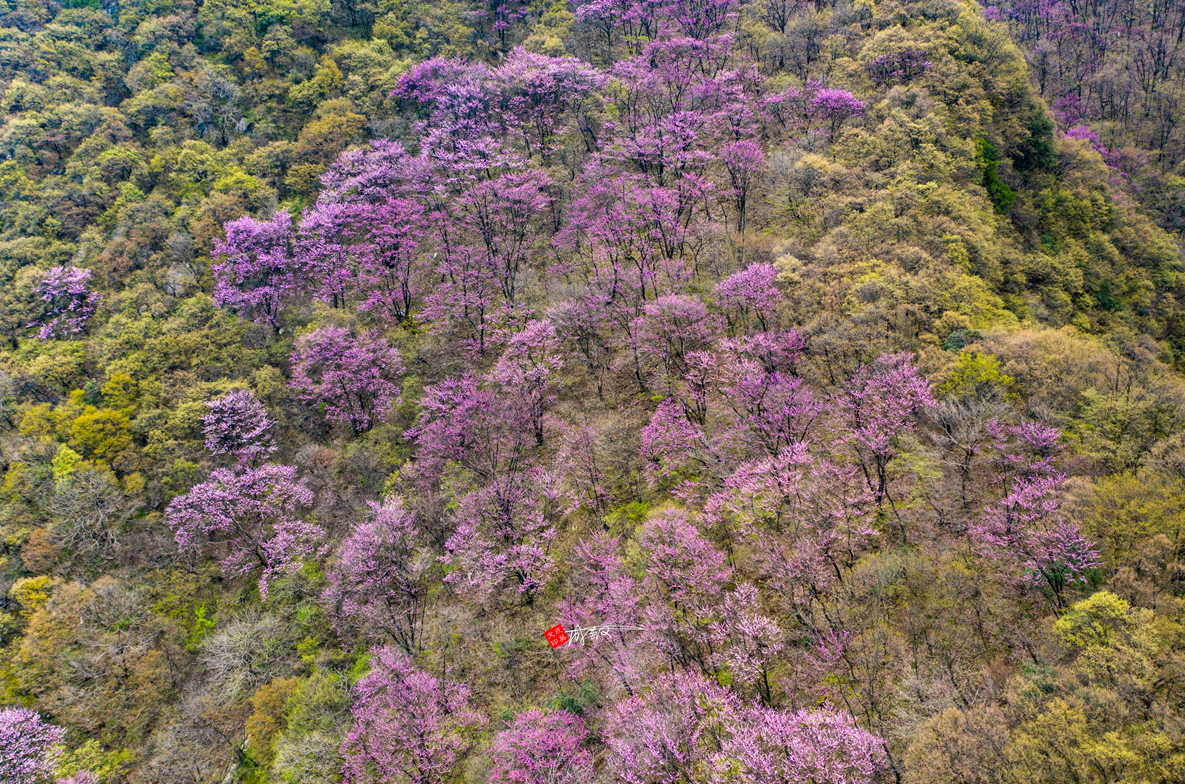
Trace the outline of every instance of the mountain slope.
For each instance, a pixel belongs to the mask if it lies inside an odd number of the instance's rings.
[[[602,1],[585,3],[9,4],[0,26],[3,311],[0,704],[24,704],[66,730],[64,752],[20,782],[94,774],[101,782],[545,780],[559,758],[573,781],[1178,781],[1182,775],[1180,565],[1185,442],[1181,249],[1171,227],[1084,134],[1060,131],[1007,28],[970,2]],[[626,627],[553,652],[543,636],[554,624]]]

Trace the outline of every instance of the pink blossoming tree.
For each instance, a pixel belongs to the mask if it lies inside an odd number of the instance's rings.
[[[719,784],[771,782],[789,784],[808,781],[823,784],[857,784],[876,780],[887,766],[882,740],[861,728],[845,716],[826,710],[788,712],[767,708],[748,708],[729,690],[700,675],[680,672],[660,676],[647,693],[619,702],[606,720],[605,739],[609,750],[607,765],[615,779],[633,784],[672,784],[690,781],[705,781]]]
[[[383,336],[371,330],[353,337],[347,329],[335,327],[322,327],[297,339],[292,357],[293,373],[290,386],[296,390],[298,398],[307,405],[321,409],[329,420],[347,422],[356,433],[366,432],[376,421],[385,421],[391,409],[400,399],[399,379],[403,372],[401,355]]]
[[[713,784],[795,784],[808,781],[817,784],[863,784],[874,780],[888,767],[882,740],[854,724],[849,717],[827,711],[798,711],[793,713],[761,708],[748,711],[738,729],[724,744],[722,751],[713,761]]]
[[[741,700],[728,689],[700,675],[681,671],[658,676],[647,693],[620,701],[605,721],[604,737],[608,750],[606,765],[613,778],[626,784],[671,784],[703,781],[709,774],[712,758],[723,748],[743,710]]]
[[[544,440],[544,416],[547,405],[555,400],[556,377],[563,364],[559,341],[553,324],[546,320],[531,320],[523,329],[512,336],[491,375],[491,379],[500,386],[506,395],[515,397],[525,409],[528,427],[533,431],[537,445],[542,445]]]
[[[220,557],[223,574],[229,576],[245,575],[260,569],[259,590],[266,601],[269,581],[274,576],[298,571],[304,558],[317,554],[326,533],[320,526],[300,520],[296,510],[312,503],[314,496],[303,480],[297,480],[295,467],[266,464],[257,468],[246,468],[239,472],[217,468],[207,480],[171,502],[166,511],[166,520],[181,551],[205,551]]]
[[[329,583],[323,595],[340,635],[346,640],[351,634],[360,634],[368,639],[390,641],[411,656],[420,652],[433,563],[432,555],[423,536],[417,528],[414,515],[408,511],[401,499],[393,496],[381,505],[371,502],[368,515],[354,525],[337,551],[337,562],[329,575]]]
[[[376,648],[371,655],[371,670],[355,687],[355,703],[352,709],[353,723],[342,746],[344,784],[444,784],[452,779],[460,763],[473,747],[487,720],[469,706],[469,689],[462,683],[445,681],[417,668],[406,654],[390,648]]]
[[[858,369],[848,381],[844,390],[836,399],[839,410],[845,418],[842,438],[854,447],[869,483],[879,500],[885,498],[888,488],[888,466],[899,451],[901,437],[917,429],[922,411],[936,405],[927,380],[918,370],[909,354],[883,354],[873,362]]]
[[[43,314],[28,327],[38,327],[37,337],[42,340],[60,337],[70,337],[83,332],[88,321],[102,302],[102,296],[92,291],[87,287],[93,271],[87,269],[54,267],[38,285],[34,294],[43,302]]]
[[[214,298],[218,304],[259,322],[264,322],[278,328],[278,318],[287,298],[298,293],[302,283],[299,265],[294,252],[292,219],[288,212],[280,209],[266,223],[246,216],[226,223],[226,238],[215,242],[212,256],[216,262],[211,266],[215,276]]]
[[[785,646],[784,636],[776,621],[762,613],[759,592],[752,583],[743,583],[726,597],[717,620],[712,626],[710,633],[716,657],[715,663],[726,668],[733,675],[734,683],[754,690],[765,705],[772,704],[773,699],[770,669]]]
[[[46,722],[34,711],[21,707],[8,707],[0,709],[0,780],[6,784],[35,784],[49,777],[60,753],[66,730]]]
[[[567,596],[559,605],[559,618],[565,628],[607,625],[620,627],[639,626],[641,622],[642,595],[638,581],[629,573],[622,560],[620,539],[601,535],[579,541],[574,551],[575,563]],[[635,631],[614,629],[608,638],[599,640],[595,645],[575,646],[567,657],[568,673],[577,678],[611,675],[608,679],[612,690],[632,696],[640,687],[651,656],[647,647],[636,645]]]
[[[232,391],[217,399],[206,402],[210,411],[202,417],[206,449],[213,455],[229,454],[244,464],[253,464],[274,452],[277,447],[274,434],[275,422],[253,392],[243,389]]]
[[[970,527],[968,533],[987,556],[1009,565],[1010,576],[1020,584],[1046,592],[1056,609],[1066,606],[1066,589],[1089,584],[1095,569],[1101,565],[1096,545],[1082,535],[1077,522],[1065,519],[1060,510],[1059,495],[1066,476],[1054,468],[1054,461],[1061,448],[1059,430],[1036,422],[1023,422],[1014,426],[992,421],[987,429],[994,434],[1002,497],[986,508],[982,521]]]
[[[592,756],[586,746],[589,734],[581,717],[565,711],[546,712],[533,707],[517,715],[512,723],[495,737],[490,749],[493,766],[490,781],[494,784],[585,784],[594,780],[594,773]]]
[[[644,613],[645,625],[649,629],[645,636],[674,663],[680,666],[698,666],[706,672],[714,672],[715,666],[712,651],[711,626],[718,617],[720,600],[734,571],[727,564],[725,554],[716,550],[681,510],[667,510],[647,522],[638,535],[637,544],[646,575],[641,587],[650,601]]]
[[[728,317],[729,326],[738,327],[745,333],[758,326],[762,332],[768,329],[781,295],[775,284],[778,272],[772,264],[752,264],[719,282],[715,288],[715,292]]]
[[[523,471],[496,478],[490,483],[463,496],[458,503],[456,532],[446,543],[442,561],[450,570],[444,580],[484,600],[496,598],[506,587],[512,589],[527,603],[547,582],[554,570],[550,549],[555,533],[557,491],[552,477],[541,471]]]

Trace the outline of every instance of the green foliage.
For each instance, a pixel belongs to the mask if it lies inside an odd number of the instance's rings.
[[[70,427],[70,442],[81,450],[82,454],[100,460],[112,462],[123,456],[132,447],[132,436],[130,430],[130,419],[126,412],[107,409],[98,409],[92,406],[87,406],[83,413],[74,420]]]
[[[1063,646],[1074,648],[1109,647],[1130,625],[1129,615],[1130,605],[1119,597],[1106,591],[1100,591],[1073,605],[1054,625],[1054,631]]]
[[[1003,214],[1008,212],[1016,202],[1017,196],[1009,186],[1000,179],[997,169],[999,162],[999,158],[995,148],[986,138],[980,137],[977,141],[979,163],[982,173],[982,185],[987,189],[989,199],[992,203],[997,213]]]
[[[1095,296],[1101,308],[1110,312],[1114,312],[1122,309],[1123,305],[1122,301],[1113,293],[1111,280],[1104,280],[1097,291]]]
[[[586,710],[591,709],[599,703],[600,695],[596,686],[591,680],[584,680],[580,685],[575,694],[572,695],[562,692],[547,703],[547,707],[553,710],[562,710],[583,716]]]
[[[975,330],[958,329],[951,332],[943,341],[942,347],[948,351],[960,351],[965,347],[979,340],[983,336]]]
[[[60,444],[51,464],[55,482],[60,484],[69,478],[82,460],[82,456],[64,444]]]
[[[15,603],[22,617],[28,619],[48,602],[53,588],[58,582],[47,574],[34,577],[26,577],[16,580],[8,590],[8,595]]]
[[[138,385],[130,376],[123,372],[116,371],[101,388],[102,398],[110,408],[119,410],[124,409],[130,410],[135,408],[139,395]]]
[[[1084,529],[1092,538],[1101,543],[1104,559],[1113,568],[1120,568],[1144,552],[1159,550],[1165,544],[1172,549],[1179,548],[1185,537],[1185,479],[1161,472],[1140,471],[1101,477],[1093,483],[1090,494],[1078,502]]]
[[[277,737],[286,727],[285,704],[301,682],[296,678],[278,678],[257,690],[250,700],[253,710],[245,725],[247,740],[253,760],[264,770],[273,762],[275,754],[274,744]]]
[[[83,771],[90,771],[98,777],[100,784],[120,781],[128,772],[135,760],[135,751],[126,748],[105,750],[95,739],[89,739],[76,749],[68,750],[63,754],[57,765],[56,775],[65,778]]]
[[[340,764],[337,752],[343,733],[349,722],[349,708],[352,703],[346,678],[342,674],[317,672],[301,680],[284,703],[283,730],[275,740],[276,760],[273,769],[284,782],[304,781],[312,777],[336,780]]]
[[[1054,122],[1043,106],[1035,105],[1031,108],[1029,118],[1025,126],[1028,135],[1021,144],[1017,152],[1015,164],[1018,170],[1029,172],[1047,172],[1052,170],[1056,162],[1056,157],[1053,141]]]
[[[216,618],[211,615],[207,618],[208,612],[205,603],[201,603],[194,608],[193,615],[188,634],[184,644],[187,650],[195,652],[199,649],[202,642],[217,625]]]
[[[614,534],[630,533],[650,515],[651,507],[649,503],[633,501],[610,510],[605,517],[605,522]]]
[[[948,378],[938,387],[938,392],[941,396],[960,398],[989,397],[995,394],[1003,395],[1014,382],[1012,378],[1001,372],[999,360],[993,355],[977,352],[960,351],[959,358]]]

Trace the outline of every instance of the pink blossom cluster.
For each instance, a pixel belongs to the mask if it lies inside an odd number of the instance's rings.
[[[250,390],[240,389],[231,392],[217,399],[206,402],[210,411],[202,417],[206,450],[213,455],[229,454],[244,463],[253,463],[275,451],[277,447],[274,434],[275,423],[263,405]]]
[[[216,469],[205,482],[195,485],[189,492],[174,499],[166,509],[166,520],[181,551],[205,551],[220,558],[223,573],[228,576],[244,575],[261,569],[259,587],[261,595],[266,601],[269,581],[274,576],[296,573],[303,559],[320,553],[325,531],[318,525],[301,520],[297,515],[298,508],[310,505],[315,497],[303,479],[297,479],[295,467],[271,464],[257,467],[245,467],[239,470]]]
[[[518,714],[506,729],[496,735],[490,749],[493,768],[490,780],[493,784],[588,784],[594,780],[593,758],[587,744],[591,737],[583,720],[577,715],[564,711],[548,711],[532,708]]]
[[[34,294],[43,302],[43,311],[39,318],[27,326],[38,328],[37,337],[42,340],[58,337],[69,337],[82,332],[102,301],[102,296],[90,290],[88,285],[92,274],[92,270],[69,267],[53,267],[38,285]]]
[[[356,433],[366,432],[376,422],[386,420],[392,408],[400,399],[399,379],[404,370],[400,353],[380,334],[372,330],[354,336],[346,328],[322,327],[297,339],[292,357],[292,377],[290,384],[302,402],[322,410],[328,419],[348,423]]]
[[[614,348],[645,351],[647,330],[662,319],[695,317],[677,297],[686,297],[704,249],[716,241],[724,224],[743,234],[753,205],[752,194],[764,176],[768,145],[820,134],[833,139],[843,125],[864,115],[864,102],[845,89],[816,82],[779,92],[765,87],[763,74],[743,55],[736,40],[736,0],[610,1],[579,4],[576,15],[625,47],[597,69],[572,57],[552,57],[515,48],[497,66],[438,56],[415,65],[400,77],[391,97],[416,118],[417,152],[411,154],[396,142],[374,141],[368,149],[347,152],[325,172],[317,200],[295,221],[288,213],[227,223],[227,237],[215,247],[216,301],[244,315],[279,327],[286,304],[311,297],[378,327],[424,323],[475,358],[500,349],[533,316],[523,293],[543,275],[555,274],[579,284],[567,304],[596,316],[582,327],[605,335]],[[770,328],[774,301],[770,264],[743,266],[717,293],[731,326]],[[557,153],[575,143],[583,147],[570,183],[551,182]],[[507,23],[527,7],[508,3],[492,13]]]
[[[907,48],[878,55],[865,64],[871,79],[878,84],[893,82],[909,83],[934,66],[925,53],[917,49]]]
[[[9,784],[35,784],[50,775],[60,753],[66,730],[44,721],[35,711],[21,707],[0,707],[0,781]]]
[[[559,338],[548,320],[533,320],[509,336],[497,364],[481,379],[469,373],[425,388],[420,421],[406,433],[419,447],[412,484],[423,492],[433,492],[454,465],[465,471],[475,484],[456,501],[454,533],[445,542],[446,581],[485,600],[494,600],[508,587],[527,601],[546,584],[555,567],[550,551],[555,521],[562,509],[557,478],[534,463],[534,451],[545,443],[548,427],[547,408],[555,398],[555,388],[562,363]]]
[[[362,784],[372,782],[408,782],[412,784],[431,784],[450,779],[487,724],[486,719],[471,708],[469,689],[462,683],[444,681],[418,668],[405,653],[384,647],[371,651],[370,673],[360,680],[354,690],[353,723],[340,750],[345,760],[342,769],[344,784]]]
[[[359,632],[364,639],[394,643],[411,656],[420,652],[433,558],[426,539],[417,526],[414,514],[408,510],[401,499],[392,496],[381,505],[371,502],[368,515],[355,524],[336,552],[336,564],[329,574],[329,581],[323,597],[341,638],[348,639]]]
[[[988,427],[995,439],[1001,497],[985,509],[983,520],[968,531],[986,555],[1011,566],[1009,571],[1019,583],[1052,593],[1055,604],[1061,605],[1065,588],[1077,584],[1087,584],[1100,564],[1097,547],[1081,534],[1079,524],[1063,517],[1058,496],[1066,475],[1056,470],[1054,460],[1063,447],[1057,442],[1061,434],[1057,429],[1037,422],[1022,422],[1013,426],[993,421]]]
[[[790,784],[804,781],[851,784],[873,780],[887,765],[882,740],[860,728],[846,716],[826,709],[789,711],[747,706],[727,689],[702,676],[686,673],[660,676],[648,692],[619,702],[606,723],[607,765],[615,778],[628,784],[672,784],[682,781],[732,782]]]

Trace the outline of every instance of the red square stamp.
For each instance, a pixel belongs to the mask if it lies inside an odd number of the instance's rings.
[[[561,624],[557,624],[545,632],[545,636],[551,648],[555,649],[568,642],[569,638]]]

